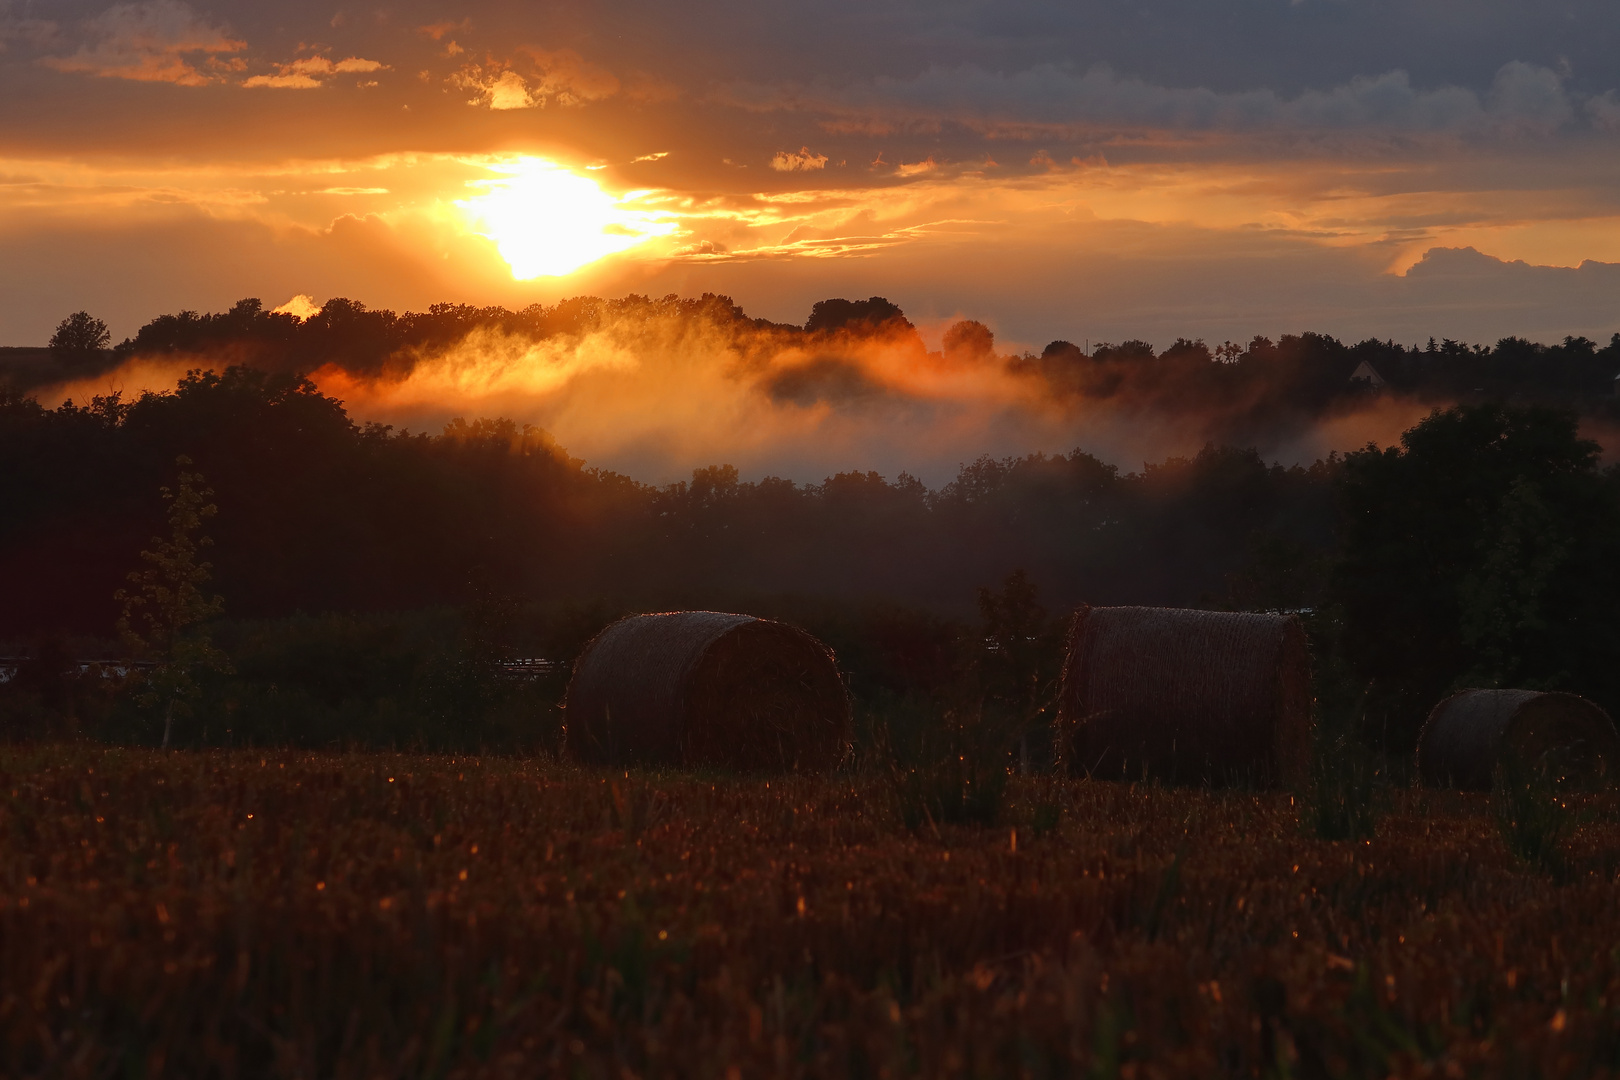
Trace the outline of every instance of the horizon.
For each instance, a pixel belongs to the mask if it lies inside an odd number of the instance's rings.
[[[192,369],[221,371],[234,364],[306,376],[354,421],[434,434],[456,420],[503,417],[540,429],[590,465],[660,486],[681,481],[698,469],[730,464],[750,481],[774,476],[808,484],[849,471],[913,476],[937,490],[973,461],[1084,452],[1128,473],[1214,445],[1251,449],[1274,465],[1308,465],[1371,444],[1390,446],[1427,414],[1457,403],[1492,398],[1538,400],[1575,410],[1610,462],[1620,442],[1609,398],[1620,333],[1603,344],[1570,336],[1550,347],[1510,337],[1488,347],[1450,340],[1408,345],[1374,338],[1352,343],[1312,332],[1217,345],[1180,338],[1162,350],[1135,338],[1120,343],[1052,341],[1040,352],[1002,342],[977,320],[916,325],[887,298],[819,301],[803,325],[760,321],[728,297],[632,297],[584,298],[521,310],[444,306],[398,313],[343,299],[269,311],[250,297],[224,312],[157,315],[113,349],[74,360],[39,349],[32,370],[11,362],[11,387],[45,402],[169,391]],[[1539,355],[1548,370],[1538,377],[1522,363]],[[1382,386],[1355,382],[1364,363]]]

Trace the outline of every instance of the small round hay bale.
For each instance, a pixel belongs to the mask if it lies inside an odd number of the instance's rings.
[[[1072,739],[1071,767],[1099,777],[1155,778],[1172,783],[1297,784],[1309,773],[1311,747],[1311,700],[1309,655],[1303,627],[1296,616],[1145,607],[1081,607],[1071,622],[1061,688],[1059,722]]]
[[[737,614],[691,611],[631,616],[613,623],[590,641],[576,661],[566,697],[566,746],[575,759],[591,764],[715,767],[754,771],[825,771],[837,765],[849,751],[851,708],[831,650],[806,632],[779,622]]]
[[[1489,790],[1496,767],[1504,761],[1532,765],[1544,762],[1556,768],[1559,776],[1584,785],[1602,783],[1614,776],[1620,763],[1620,737],[1609,714],[1593,703],[1575,694],[1508,689],[1467,689],[1440,702],[1432,711],[1419,738],[1417,761],[1420,777],[1426,786]]]

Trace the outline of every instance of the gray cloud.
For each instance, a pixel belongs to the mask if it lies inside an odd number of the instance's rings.
[[[179,0],[147,0],[115,5],[83,22],[84,43],[70,55],[44,57],[41,62],[59,71],[146,82],[162,82],[190,86],[203,85],[218,78],[208,70],[222,66],[220,58],[241,51],[247,44]],[[236,69],[228,62],[223,65],[226,70]]]
[[[1515,60],[1501,67],[1485,95],[1461,87],[1417,88],[1404,70],[1359,79],[1324,90],[1309,90],[1290,98],[1267,88],[1223,93],[1205,87],[1177,88],[1123,76],[1103,65],[1081,73],[1047,64],[1005,75],[970,65],[950,69],[932,68],[909,80],[884,77],[839,88],[822,86],[800,91],[772,92],[762,87],[738,88],[732,99],[755,108],[800,109],[884,121],[953,121],[1007,135],[1022,125],[1034,131],[1112,127],[1165,130],[1297,131],[1369,130],[1394,133],[1547,135],[1572,122],[1577,112],[1557,72]],[[1593,118],[1607,117],[1613,99],[1601,97]]]

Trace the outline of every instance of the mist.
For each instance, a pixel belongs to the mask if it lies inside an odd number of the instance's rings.
[[[1387,446],[1444,398],[1361,391],[1348,377],[1357,360],[1338,342],[1309,335],[1275,345],[1263,338],[1218,358],[1201,342],[1179,342],[1160,355],[1145,342],[1095,346],[1091,355],[1056,341],[1041,355],[1001,353],[989,328],[970,319],[919,328],[883,298],[819,303],[805,328],[749,318],[727,298],[707,295],[700,299],[580,299],[518,312],[443,306],[403,317],[336,300],[307,321],[254,308],[215,316],[163,316],[123,346],[114,369],[39,390],[44,401],[169,390],[187,370],[238,364],[304,372],[322,392],[343,401],[354,421],[436,433],[453,419],[498,416],[543,429],[590,466],[661,484],[722,461],[748,476],[774,475],[809,482],[850,470],[910,475],[938,488],[970,460],[1079,449],[1124,469],[1196,452],[1210,443],[1250,447],[1281,464],[1306,463],[1371,442]]]

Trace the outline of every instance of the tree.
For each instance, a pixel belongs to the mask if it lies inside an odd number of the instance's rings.
[[[148,566],[127,575],[133,589],[119,589],[114,595],[124,606],[117,630],[138,655],[153,660],[153,666],[145,675],[138,700],[148,708],[162,708],[164,719],[162,747],[169,746],[175,719],[190,716],[200,691],[195,676],[203,670],[227,671],[229,662],[213,645],[204,623],[223,611],[223,598],[202,591],[211,576],[212,564],[198,559],[200,550],[213,544],[209,537],[197,535],[204,521],[218,513],[200,473],[185,471],[193,462],[182,454],[174,460],[180,470],[174,489],[161,487],[162,498],[169,503],[169,537],[152,537],[152,549],[140,552]]]
[[[1579,438],[1575,415],[1547,408],[1492,404],[1437,411],[1402,436],[1401,447],[1354,452],[1344,460],[1339,486],[1344,516],[1343,550],[1332,588],[1344,614],[1344,645],[1360,677],[1374,681],[1387,698],[1390,734],[1404,751],[1413,745],[1421,718],[1441,695],[1468,685],[1573,690],[1613,708],[1617,682],[1613,658],[1620,633],[1620,508],[1614,476],[1599,471],[1597,444]]]
[[[982,363],[994,359],[994,339],[992,331],[982,323],[975,320],[961,320],[952,324],[944,333],[942,343],[943,353],[947,358],[960,363]]]
[[[110,335],[106,324],[82,310],[65,318],[58,326],[48,344],[52,357],[61,363],[68,364],[79,363],[96,357],[110,345]]]
[[[892,323],[905,330],[915,329],[901,309],[886,298],[873,296],[865,300],[852,300],[832,298],[816,302],[805,325],[806,333],[826,332],[847,328],[853,331],[871,333]]]

